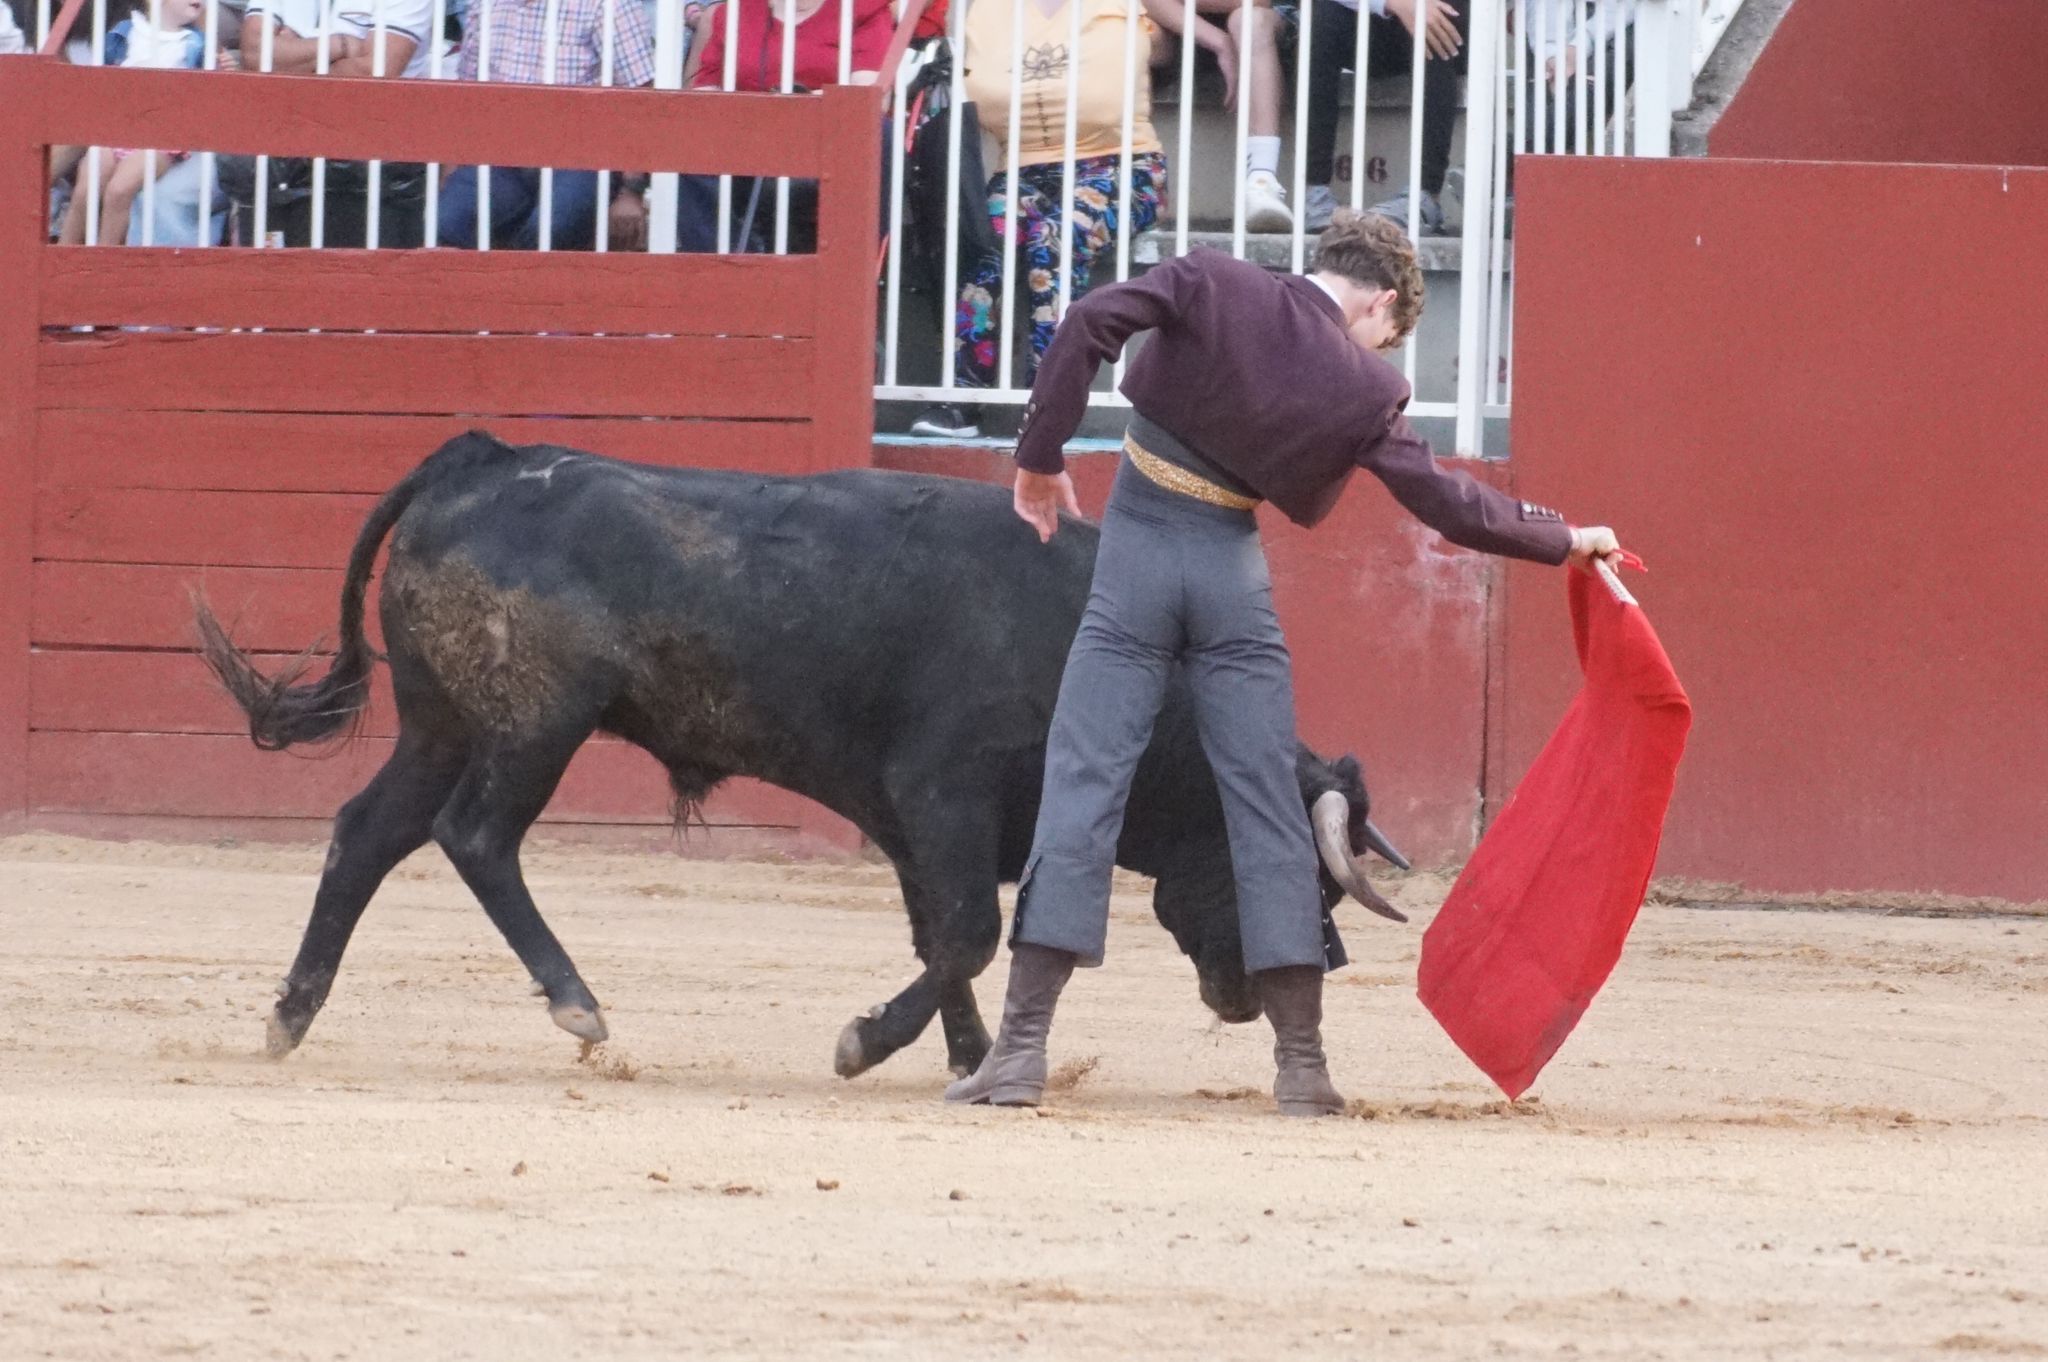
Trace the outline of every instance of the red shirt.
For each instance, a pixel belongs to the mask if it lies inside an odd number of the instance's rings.
[[[800,88],[817,89],[840,82],[839,44],[842,3],[851,3],[853,11],[851,72],[878,71],[894,31],[894,17],[888,0],[825,0],[818,10],[795,25],[793,83]],[[769,93],[782,88],[784,24],[771,14],[767,0],[726,0],[715,9],[704,43],[703,58],[691,88],[723,90],[727,19],[736,4],[739,8],[734,90]],[[788,0],[774,0],[775,9],[781,10]]]

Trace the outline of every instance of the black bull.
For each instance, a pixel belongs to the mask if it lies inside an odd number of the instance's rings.
[[[1000,489],[958,480],[864,470],[798,478],[638,466],[552,446],[514,448],[475,432],[446,444],[394,487],[369,514],[348,560],[336,657],[317,683],[258,674],[202,604],[198,615],[207,659],[248,716],[254,742],[270,750],[340,736],[361,717],[375,656],[364,634],[365,594],[382,541],[391,538],[379,605],[400,730],[388,763],[341,811],[305,935],[269,1024],[274,1055],[296,1047],[327,997],[352,930],[384,876],[430,838],[443,850],[531,974],[558,1025],[589,1041],[607,1034],[598,1003],[538,911],[522,879],[517,851],[576,751],[596,730],[619,735],[662,761],[684,811],[732,776],[752,776],[809,797],[851,821],[896,865],[923,973],[897,997],[851,1022],[840,1038],[835,1067],[849,1077],[889,1057],[941,1016],[952,1070],[972,1071],[989,1045],[971,987],[999,945],[998,884],[1016,881],[1027,858],[1041,786],[1046,736],[1065,658],[1087,596],[1098,536],[1075,522],[1042,547]],[[1261,1009],[1241,961],[1236,899],[1222,813],[1185,688],[1175,684],[1136,779],[1118,852],[1120,865],[1156,878],[1155,914],[1196,966],[1202,999],[1225,1021],[1251,1021]],[[1318,822],[1326,908],[1348,890],[1387,914],[1354,860],[1360,845],[1393,854],[1367,822],[1367,798],[1356,760],[1326,761],[1302,747],[1297,763],[1303,800]]]

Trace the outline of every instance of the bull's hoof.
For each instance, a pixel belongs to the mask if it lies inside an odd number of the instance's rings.
[[[297,1048],[310,1024],[310,1018],[295,1025],[274,1009],[266,1020],[266,1053],[272,1060],[282,1060]]]
[[[588,1044],[600,1044],[608,1039],[608,1029],[599,1010],[595,1005],[588,1007],[571,1004],[560,1004],[550,1008],[550,1015],[555,1024]]]
[[[885,1013],[886,1005],[877,1005],[862,1016],[850,1021],[840,1033],[835,1049],[834,1068],[839,1077],[851,1079],[868,1070],[883,1057],[871,1059],[867,1056],[861,1028],[865,1022],[879,1019]]]

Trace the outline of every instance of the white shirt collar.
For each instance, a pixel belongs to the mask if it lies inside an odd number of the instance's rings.
[[[1317,274],[1309,274],[1308,279],[1326,294],[1338,307],[1341,314],[1343,310],[1343,304],[1333,288]]]

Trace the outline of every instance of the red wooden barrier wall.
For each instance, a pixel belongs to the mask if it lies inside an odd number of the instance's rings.
[[[1535,158],[1519,175],[1515,452],[1519,477],[1569,511],[1609,519],[1654,568],[1637,589],[1692,696],[1696,718],[1667,833],[1661,871],[1781,891],[1903,890],[2041,900],[2048,892],[2048,573],[2041,560],[2048,491],[2038,466],[2048,443],[2048,388],[2038,371],[2043,317],[2048,315],[2048,170],[1722,161],[1654,162]],[[1572,688],[1561,588],[1517,584],[1508,641],[1508,765],[1525,769]]]
[[[647,461],[803,472],[869,461],[880,90],[848,87],[814,97],[673,94],[76,68],[26,57],[0,60],[0,273],[11,295],[0,325],[0,813],[326,818],[389,749],[389,706],[375,714],[367,737],[326,761],[259,754],[192,654],[189,592],[203,589],[249,647],[288,654],[334,628],[341,563],[373,499],[440,440],[480,423],[509,440],[553,440]],[[819,254],[787,258],[509,253],[50,248],[44,241],[46,147],[58,143],[203,148],[226,152],[797,176],[821,181]],[[557,819],[665,822],[666,785],[652,761],[619,743],[594,743],[577,761],[549,813]],[[745,785],[713,804],[713,823],[774,825],[847,846],[847,827],[793,796]]]

